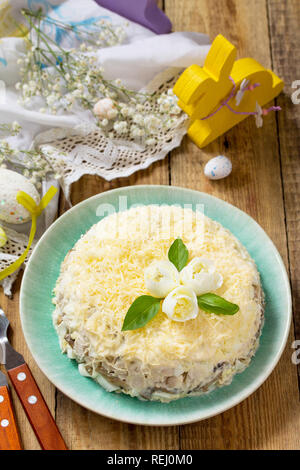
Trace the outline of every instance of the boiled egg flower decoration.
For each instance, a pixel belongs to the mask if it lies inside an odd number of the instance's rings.
[[[162,260],[158,261],[154,261],[145,271],[145,283],[146,287],[151,294],[155,297],[161,298],[167,296],[169,292],[176,288],[180,283],[180,278],[179,273],[176,267],[168,260]]]
[[[181,322],[196,318],[198,314],[198,308],[197,297],[194,291],[190,288],[183,285],[178,287],[177,287],[169,293],[162,303],[162,310],[171,320]]]
[[[146,268],[144,273],[145,285],[151,295],[143,295],[134,300],[126,315],[122,327],[123,331],[139,329],[144,326],[162,310],[172,321],[183,322],[197,318],[200,309],[208,313],[227,315],[233,315],[238,312],[240,307],[211,292],[221,287],[223,283],[223,276],[217,272],[213,261],[205,258],[195,257],[187,264],[189,255],[188,250],[181,239],[177,238],[172,244],[168,252],[168,260],[156,260]]]
[[[181,283],[193,289],[197,296],[209,292],[214,291],[221,287],[223,283],[223,279],[222,275],[216,272],[214,263],[211,260],[197,257],[192,259],[188,265],[181,270],[180,277]]]

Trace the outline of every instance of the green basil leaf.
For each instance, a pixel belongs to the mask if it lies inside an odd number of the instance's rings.
[[[198,303],[199,308],[205,311],[210,313],[214,313],[218,315],[232,315],[236,314],[239,310],[239,306],[230,302],[219,296],[215,294],[211,293],[207,293],[197,297]]]
[[[172,244],[170,248],[169,247],[168,256],[169,260],[174,264],[178,271],[180,271],[186,266],[188,259],[189,254],[188,251],[187,247],[184,245],[183,241],[179,238],[177,238]]]
[[[122,331],[134,330],[142,327],[146,325],[158,312],[160,308],[160,303],[161,299],[146,295],[143,295],[134,300],[134,301],[127,312],[122,327]]]

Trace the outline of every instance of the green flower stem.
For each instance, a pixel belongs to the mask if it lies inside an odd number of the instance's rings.
[[[95,41],[93,40],[94,34],[87,31],[81,31],[77,28],[75,26],[64,23],[59,20],[55,20],[44,15],[41,9],[36,13],[26,9],[22,9],[23,13],[27,20],[30,22],[29,18],[33,18],[42,20],[46,23],[52,24],[61,28],[68,31],[75,33],[83,39],[91,44],[95,44]],[[112,28],[108,25],[106,25],[106,29],[111,33],[115,40],[118,40],[118,37]],[[100,28],[104,30],[104,28],[100,25]],[[55,42],[54,44],[59,47]],[[51,38],[49,39],[53,42]]]
[[[24,15],[27,20],[32,28],[36,31],[38,36],[40,35],[44,37],[43,41],[44,41],[47,47],[49,47],[47,40],[48,41],[49,41],[55,45],[62,53],[65,53],[64,49],[62,49],[60,45],[55,42],[52,38],[41,30],[40,26],[40,24],[38,28],[28,15],[26,14]],[[45,16],[41,16],[40,19],[45,19]]]

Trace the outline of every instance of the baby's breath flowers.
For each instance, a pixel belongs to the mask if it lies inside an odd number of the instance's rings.
[[[112,25],[109,21],[105,20],[95,23],[92,32],[46,17],[41,10],[34,12],[27,10],[22,10],[23,14],[29,23],[30,31],[26,37],[27,45],[27,51],[25,55],[19,58],[21,81],[16,84],[16,89],[20,91],[22,104],[29,105],[35,97],[43,97],[44,105],[39,111],[56,114],[59,110],[70,111],[78,102],[82,107],[92,109],[99,96],[99,88],[102,84],[105,88],[108,82],[103,80],[103,70],[96,66],[95,52],[98,48],[112,46],[121,43],[126,35],[125,31],[122,27]],[[53,24],[74,34],[83,41],[78,49],[65,50],[46,32],[48,23]]]
[[[102,47],[110,47],[116,45],[121,44],[127,36],[126,31],[122,25],[113,25],[110,21],[103,18],[93,24],[91,29],[87,29],[83,26],[79,26],[66,23],[57,19],[54,19],[43,14],[42,10],[34,11],[27,9],[23,9],[22,13],[29,23],[31,27],[34,27],[33,21],[37,21],[38,28],[43,24],[42,34],[45,34],[45,30],[44,26],[50,25],[50,29],[53,25],[57,28],[65,31],[82,41],[81,50],[86,50],[90,47],[94,48],[95,46]],[[125,22],[123,26],[128,26],[129,22]]]
[[[172,128],[176,123],[176,117],[182,112],[177,103],[177,99],[171,88],[167,93],[157,94],[136,93],[131,96],[122,97],[119,93],[115,99],[109,98],[100,99],[94,107],[94,114],[99,117],[99,121],[98,125],[113,138],[115,133],[118,136],[125,136],[126,139],[144,141],[146,145],[152,146],[156,143],[160,133]],[[121,93],[125,94],[122,89]]]
[[[54,178],[57,179],[61,178],[60,170],[63,170],[63,162],[56,162],[56,173],[48,162],[46,157],[51,155],[46,155],[35,150],[21,150],[13,148],[6,139],[0,139],[0,168],[7,168],[7,166],[20,172],[33,184],[39,189],[41,186],[42,182],[49,173],[53,174]],[[21,127],[16,121],[11,124],[0,124],[0,132],[12,135],[17,135],[21,128]]]
[[[112,139],[121,137],[123,140],[138,141],[147,145],[154,145],[159,138],[160,134],[172,128],[177,122],[178,115],[183,113],[177,104],[177,98],[171,89],[166,93],[146,93],[129,90],[122,83],[120,79],[110,80],[104,78],[104,71],[98,63],[96,53],[98,48],[121,44],[126,34],[124,28],[112,24],[108,21],[102,20],[94,25],[92,33],[70,25],[45,17],[41,11],[36,12],[22,11],[30,26],[30,32],[27,37],[28,51],[19,61],[21,77],[21,81],[16,84],[16,88],[20,91],[22,102],[26,107],[37,97],[43,98],[45,104],[40,108],[40,112],[50,112],[54,114],[60,111],[74,111],[78,105],[82,108],[91,110],[95,115],[97,124],[104,134]],[[66,50],[56,43],[45,31],[45,26],[48,22],[74,33],[83,40],[79,48]]]
[[[0,124],[0,133],[3,134],[9,134],[13,136],[17,135],[19,132],[21,128],[21,127],[17,121],[15,121],[11,123],[4,123]]]

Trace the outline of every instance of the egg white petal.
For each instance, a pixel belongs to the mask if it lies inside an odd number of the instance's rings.
[[[184,286],[179,286],[169,293],[162,303],[162,310],[171,320],[176,321],[183,322],[192,319],[196,318],[199,310],[196,295],[194,291],[188,287]]]
[[[221,286],[223,282],[223,278],[220,273],[216,272],[214,262],[208,259],[196,257],[181,271],[180,276],[180,280],[182,284],[194,290],[197,295],[201,295],[205,293],[212,292],[216,290]]]
[[[180,282],[179,273],[175,266],[168,260],[154,261],[150,266],[145,269],[144,278],[146,287],[151,295],[161,298],[165,297],[174,289],[178,286]]]

